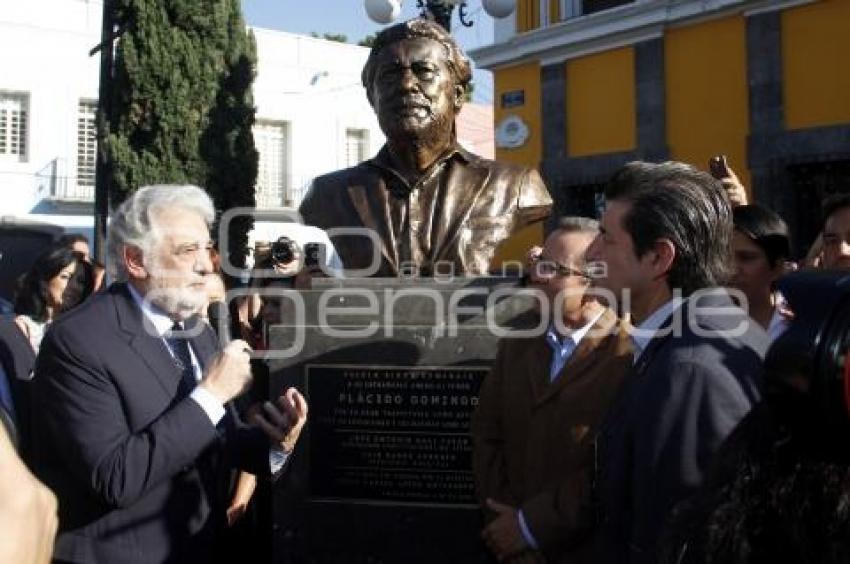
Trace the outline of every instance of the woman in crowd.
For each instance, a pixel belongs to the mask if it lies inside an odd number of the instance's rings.
[[[747,299],[749,315],[766,330],[773,341],[787,328],[790,315],[781,296],[774,288],[775,282],[787,272],[787,261],[790,254],[790,241],[788,227],[778,214],[758,205],[743,205],[733,208],[734,227],[733,246],[733,257],[736,271],[731,284],[745,294]]]
[[[93,279],[91,267],[80,254],[62,245],[50,248],[40,256],[21,280],[15,299],[15,323],[30,343],[33,349],[37,354],[46,326],[62,312],[75,307],[91,294],[93,286]]]
[[[32,267],[21,278],[15,298],[15,317],[0,321],[0,365],[7,376],[11,392],[14,417],[19,435],[21,452],[25,457],[28,446],[30,387],[36,356],[47,325],[61,313],[79,304],[91,294],[93,282],[91,266],[79,254],[61,245],[51,247],[37,258]]]

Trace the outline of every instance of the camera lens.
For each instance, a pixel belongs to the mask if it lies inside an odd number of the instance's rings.
[[[296,244],[290,238],[282,237],[271,245],[271,257],[274,262],[278,264],[289,264],[295,259],[296,251]]]

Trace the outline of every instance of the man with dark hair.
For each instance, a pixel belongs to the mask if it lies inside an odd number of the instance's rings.
[[[543,556],[548,562],[591,563],[594,516],[592,505],[593,445],[590,439],[595,433],[631,364],[631,343],[614,312],[600,304],[589,289],[590,281],[585,271],[585,252],[598,231],[598,223],[588,218],[563,218],[532,263],[530,285],[545,294],[551,319],[535,319],[535,325],[548,324],[546,332],[530,338],[502,338],[493,368],[483,382],[472,426],[474,471],[478,497],[488,513],[488,522],[482,534],[487,546],[500,561]]]
[[[790,314],[781,295],[775,287],[776,283],[788,270],[787,262],[790,255],[790,239],[788,227],[782,218],[771,210],[755,204],[736,206],[733,211],[734,228],[733,243],[733,259],[736,269],[731,285],[741,291],[747,298],[747,309],[750,317],[764,327],[772,341],[787,329],[790,319]]]
[[[81,254],[86,261],[91,261],[89,240],[85,235],[78,233],[65,233],[58,240],[58,244]]]
[[[823,243],[823,267],[830,269],[850,269],[850,194],[839,194],[825,200],[823,207],[824,226],[822,231]]]
[[[305,223],[327,229],[339,227],[364,229],[360,234],[331,237],[346,269],[370,269],[369,274],[379,276],[487,273],[498,245],[516,230],[548,216],[552,201],[538,173],[528,168],[485,160],[464,150],[456,141],[455,119],[463,104],[471,75],[470,64],[453,39],[439,24],[418,18],[380,31],[362,73],[363,86],[388,142],[376,156],[356,166],[316,178],[299,209]],[[376,237],[367,239],[368,229]]]
[[[732,212],[719,181],[687,164],[669,162],[660,164],[632,162],[616,173],[606,188],[607,208],[602,219],[601,232],[588,251],[588,260],[596,262],[597,285],[611,291],[633,323],[634,364],[597,437],[598,464],[596,482],[601,526],[599,547],[600,561],[621,564],[655,562],[659,537],[672,507],[697,489],[719,444],[760,398],[761,365],[768,342],[766,333],[733,303],[726,291],[717,287],[726,283],[730,274]]]

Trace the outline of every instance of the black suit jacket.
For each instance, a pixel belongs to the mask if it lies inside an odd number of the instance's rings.
[[[15,412],[14,423],[10,416],[8,422],[12,427],[19,451],[22,457],[27,461],[31,445],[31,404],[32,384],[31,380],[36,357],[35,353],[28,339],[14,321],[14,316],[0,318],[0,363],[8,380]]]
[[[735,307],[725,290],[716,290],[698,301],[698,309],[692,296],[681,307],[681,336],[670,334],[653,338],[629,374],[597,437],[597,463],[596,494],[600,512],[599,561],[621,564],[656,562],[657,544],[673,506],[696,490],[719,446],[736,425],[760,399],[762,362],[769,343],[766,333],[739,308]],[[744,328],[739,336],[728,335],[736,327]],[[709,313],[704,308],[722,308]]]
[[[37,361],[34,394],[34,471],[58,496],[60,512],[60,528],[54,556],[63,561],[93,563],[211,562],[214,553],[216,532],[224,523],[226,474],[231,462],[259,474],[268,474],[268,442],[258,431],[242,426],[231,409],[216,429],[200,406],[190,397],[178,399],[179,371],[162,339],[143,328],[143,315],[124,284],[116,284],[52,324],[43,341]],[[202,366],[217,352],[217,340],[207,326],[190,342]]]

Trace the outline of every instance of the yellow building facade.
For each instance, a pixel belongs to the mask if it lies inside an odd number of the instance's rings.
[[[497,158],[539,168],[556,202],[556,214],[598,215],[602,204],[601,187],[615,170],[630,160],[681,160],[706,169],[709,157],[724,153],[757,202],[775,208],[790,225],[800,251],[818,230],[820,199],[834,192],[850,191],[850,72],[846,71],[850,53],[850,0],[723,0],[719,2],[639,0],[518,0],[512,30],[503,31],[494,44],[472,52],[477,65],[494,71]],[[502,258],[509,258],[542,238],[542,229],[532,229],[508,244]],[[519,139],[501,134],[506,119],[525,124],[526,137]]]

